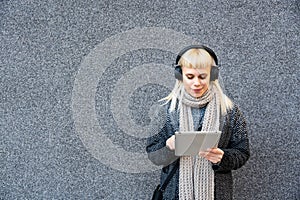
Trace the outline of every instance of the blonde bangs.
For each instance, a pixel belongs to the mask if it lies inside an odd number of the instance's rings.
[[[183,54],[178,63],[180,66],[189,68],[200,69],[210,67],[215,64],[214,63],[213,59],[208,52],[202,49],[191,49],[189,50]]]

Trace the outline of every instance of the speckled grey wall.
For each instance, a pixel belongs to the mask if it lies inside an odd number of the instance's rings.
[[[221,72],[227,93],[243,110],[249,125],[252,156],[246,165],[234,173],[235,199],[299,199],[299,59],[299,0],[283,0],[261,1],[257,0],[209,1],[143,1],[139,0],[117,1],[74,1],[1,0],[0,5],[0,74],[0,125],[1,138],[0,149],[0,199],[149,199],[159,178],[159,170],[145,158],[145,138],[149,129],[160,125],[153,123],[160,117],[155,111],[157,100],[169,93],[174,80],[171,66],[179,49],[191,43],[202,43],[214,48],[223,67]]]

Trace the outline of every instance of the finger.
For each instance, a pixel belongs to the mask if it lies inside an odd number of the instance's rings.
[[[200,151],[199,154],[200,156],[204,157],[208,156],[209,152],[207,151]]]
[[[166,142],[166,146],[171,150],[175,150],[175,136],[174,135],[170,137]]]
[[[213,163],[216,163],[221,161],[222,157],[222,156],[221,154],[217,154],[211,153],[200,152],[199,154],[202,158],[203,157],[209,161]]]
[[[210,152],[217,155],[223,155],[224,153],[221,149],[217,148],[213,148],[213,150],[212,148]]]

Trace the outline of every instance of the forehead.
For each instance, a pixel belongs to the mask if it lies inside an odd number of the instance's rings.
[[[210,67],[196,69],[194,68],[182,67],[182,72],[185,74],[191,74],[195,75],[204,74],[209,74],[210,72]]]

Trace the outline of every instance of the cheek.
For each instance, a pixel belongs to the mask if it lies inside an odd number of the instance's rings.
[[[183,81],[184,86],[186,87],[191,85],[192,83],[192,81],[188,79],[184,78]]]
[[[208,86],[210,82],[209,79],[204,79],[206,80],[202,80],[201,83],[203,85],[204,85]]]

